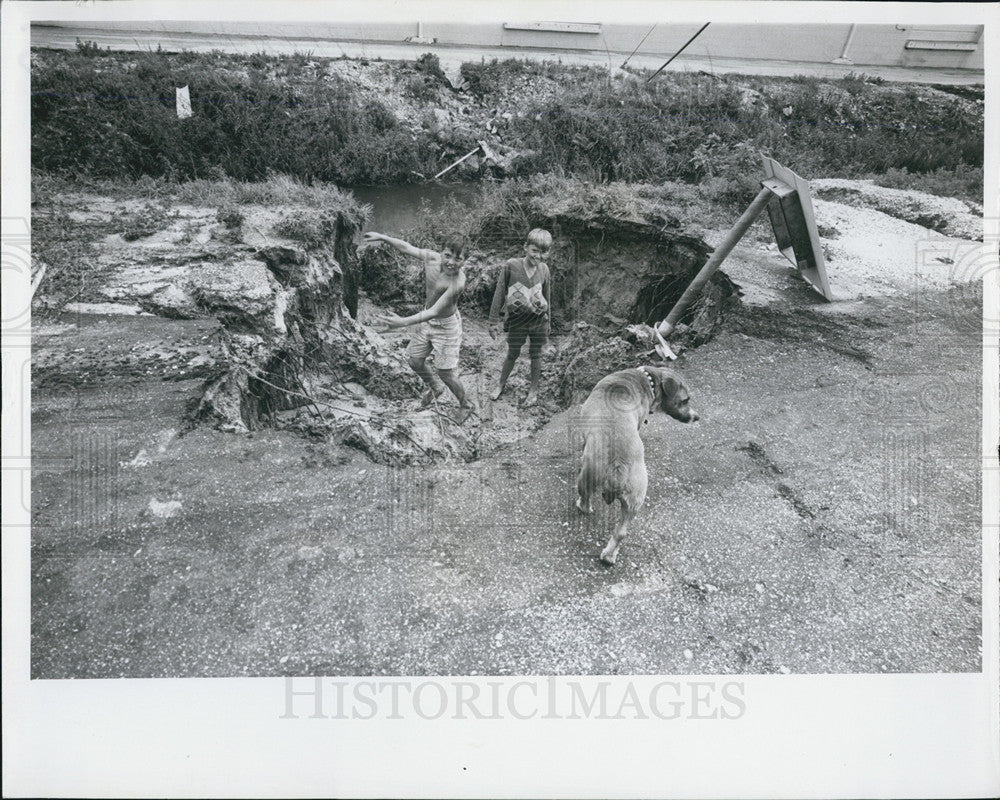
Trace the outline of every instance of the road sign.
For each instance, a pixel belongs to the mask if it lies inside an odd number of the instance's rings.
[[[828,300],[834,300],[827,278],[823,254],[811,201],[809,182],[771,158],[763,157],[766,178],[761,185],[771,190],[773,196],[767,207],[768,213],[779,249],[800,272],[807,281]]]

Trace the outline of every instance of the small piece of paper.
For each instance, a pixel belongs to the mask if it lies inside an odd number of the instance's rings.
[[[187,85],[176,89],[176,102],[177,116],[182,119],[191,117],[193,114],[190,101],[189,88]]]

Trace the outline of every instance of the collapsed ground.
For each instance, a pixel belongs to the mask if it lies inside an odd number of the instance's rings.
[[[145,179],[102,195],[95,184],[38,174],[34,185],[33,257],[47,268],[37,297],[33,373],[33,675],[40,677],[319,674],[465,674],[703,672],[934,671],[979,668],[979,294],[976,270],[982,211],[973,203],[830,177],[814,183],[817,219],[838,303],[823,304],[779,256],[763,223],[753,229],[685,323],[678,362],[703,421],[686,427],[655,416],[645,431],[651,495],[618,567],[607,571],[595,563],[610,517],[582,520],[571,509],[578,455],[572,413],[595,381],[607,372],[652,359],[648,323],[659,318],[724,230],[728,213],[715,192],[680,184],[624,184],[545,176],[487,186],[472,208],[455,203],[406,232],[425,245],[456,226],[473,239],[461,373],[483,410],[463,426],[450,419],[451,407],[416,409],[417,384],[401,357],[406,333],[382,338],[368,324],[381,309],[410,310],[420,296],[403,260],[354,245],[366,213],[346,193],[277,176],[255,185],[225,179],[171,185]],[[537,222],[555,230],[556,336],[548,353],[541,409],[521,409],[525,366],[516,371],[509,399],[490,405],[484,399],[504,352],[482,325],[495,265],[516,251],[524,230]]]

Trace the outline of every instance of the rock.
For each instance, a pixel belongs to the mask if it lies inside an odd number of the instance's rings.
[[[442,70],[449,85],[456,90],[461,90],[466,86],[466,82],[462,76],[461,71],[460,64],[456,62],[452,61],[442,65]]]
[[[198,317],[201,313],[190,294],[176,284],[170,284],[157,290],[147,297],[143,304],[146,310],[164,317],[179,319],[190,319]]]
[[[64,307],[65,312],[70,313],[100,315],[118,315],[133,316],[142,313],[142,308],[138,305],[118,303],[74,303],[67,303]]]
[[[274,311],[276,291],[280,286],[263,261],[249,260],[232,263],[204,263],[191,277],[192,292],[196,302],[230,327],[249,329],[261,327],[283,330],[284,324],[283,318],[279,327],[276,323]]]

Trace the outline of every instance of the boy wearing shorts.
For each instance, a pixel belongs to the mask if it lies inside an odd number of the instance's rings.
[[[500,270],[490,314],[490,335],[496,338],[500,312],[505,311],[503,329],[507,335],[507,354],[501,370],[497,389],[491,394],[494,401],[500,397],[524,343],[528,341],[530,364],[529,389],[525,402],[526,407],[537,403],[538,385],[541,373],[541,351],[548,338],[550,326],[550,274],[545,259],[551,246],[552,236],[547,230],[536,228],[529,232],[524,248],[525,257],[509,259]]]
[[[409,364],[428,387],[422,399],[422,406],[426,407],[443,394],[446,385],[459,401],[463,421],[474,409],[474,405],[467,397],[463,386],[456,374],[462,334],[462,319],[457,307],[458,300],[467,283],[462,264],[464,253],[464,242],[455,236],[446,240],[440,254],[433,250],[417,248],[405,241],[374,232],[365,232],[364,242],[385,242],[398,251],[422,261],[425,281],[425,308],[418,313],[404,318],[391,313],[382,317],[381,321],[390,328],[417,325],[407,349]],[[433,351],[436,374],[426,364],[426,359]]]

